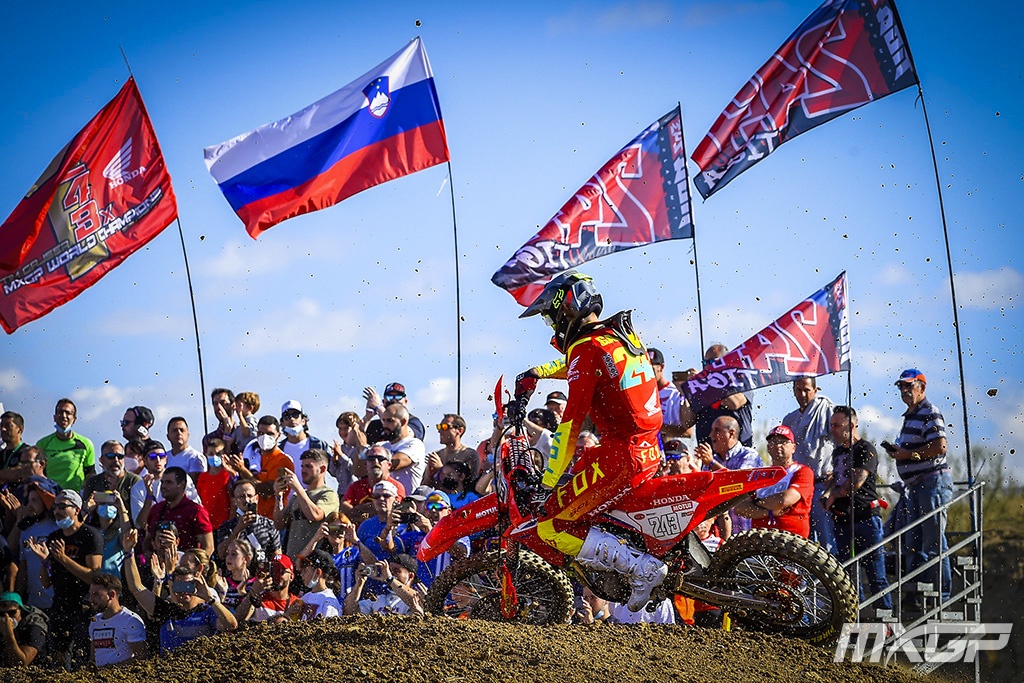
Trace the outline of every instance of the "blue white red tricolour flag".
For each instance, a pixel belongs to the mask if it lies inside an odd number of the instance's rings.
[[[348,85],[295,114],[205,150],[206,166],[252,238],[286,219],[328,207],[375,185],[448,161],[449,155],[445,132],[430,66],[421,40],[417,37],[399,52]]]
[[[851,350],[850,346],[847,280],[844,271],[829,284],[812,294],[738,347],[710,364],[683,384],[681,389],[695,412],[711,407],[732,394],[809,377],[815,377],[850,369]]]
[[[702,171],[694,179],[694,184],[703,197],[708,197],[785,142],[846,112],[917,83],[918,79],[893,0],[827,0],[809,16],[733,98],[694,151],[692,158]]]
[[[590,178],[560,210],[492,276],[492,282],[505,289],[523,306],[529,306],[553,277],[559,273],[605,255],[660,241],[693,237],[693,225],[681,114],[678,107],[650,126],[620,150]]]

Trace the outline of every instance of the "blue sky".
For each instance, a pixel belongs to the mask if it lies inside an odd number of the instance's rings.
[[[290,398],[302,401],[316,435],[330,439],[338,412],[362,409],[361,388],[398,380],[408,386],[412,411],[430,425],[456,408],[455,293],[451,206],[444,165],[374,188],[331,208],[281,224],[253,242],[206,173],[202,149],[291,113],[348,83],[420,34],[430,57],[451,149],[460,249],[463,363],[462,408],[475,444],[488,430],[493,382],[553,356],[546,329],[536,320],[519,321],[520,307],[488,279],[621,146],[680,101],[690,152],[732,96],[814,7],[812,2],[518,3],[515,7],[473,3],[172,3],[155,11],[137,3],[109,2],[60,7],[21,3],[9,9],[1,41],[5,102],[0,114],[0,213],[8,214],[60,147],[119,89],[127,75],[118,46],[128,55],[172,174],[195,286],[207,386],[258,391],[269,414]],[[845,269],[850,277],[854,403],[874,438],[895,437],[903,407],[891,383],[904,367],[919,366],[929,378],[928,394],[950,421],[952,457],[963,460],[963,425],[947,269],[927,135],[915,91],[907,90],[839,118],[787,144],[695,209],[705,339],[734,347]],[[927,98],[939,161],[959,297],[972,443],[1006,453],[1006,464],[1022,473],[1023,382],[1021,225],[1024,131],[1016,31],[1024,12],[1015,4],[904,0],[898,5]],[[178,233],[174,225],[77,299],[0,341],[0,402],[24,415],[31,442],[50,432],[55,399],[68,394],[79,404],[78,431],[98,442],[119,436],[118,420],[127,406],[143,403],[155,409],[160,437],[169,417],[183,413],[199,434],[202,412],[191,314]],[[694,366],[700,357],[691,241],[676,241],[606,257],[585,267],[602,289],[608,312],[631,307],[643,340],[665,352],[669,370]],[[788,386],[755,393],[755,422],[764,430],[796,405]],[[847,377],[821,378],[824,393],[845,402]]]

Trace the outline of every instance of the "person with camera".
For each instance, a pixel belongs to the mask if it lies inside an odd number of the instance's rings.
[[[134,518],[141,509],[144,502],[145,493],[144,488],[138,488],[133,501],[132,493],[138,483],[142,481],[141,477],[127,470],[125,466],[126,456],[124,447],[117,440],[108,440],[101,445],[99,463],[102,469],[100,473],[89,476],[85,481],[81,493],[87,510],[91,513],[94,507],[91,501],[95,492],[102,491],[113,491],[119,495],[126,508],[135,512]]]
[[[281,553],[280,535],[271,519],[258,514],[258,506],[257,481],[250,479],[238,479],[232,489],[233,512],[231,517],[215,530],[214,535],[217,551],[217,556],[221,561],[225,561],[228,542],[244,538],[252,545],[256,561],[262,562]]]
[[[355,572],[361,561],[359,542],[355,525],[342,513],[328,515],[307,544],[300,552],[300,556],[308,557],[317,549],[323,550],[330,555],[339,574],[338,581],[337,596],[344,596],[354,586]]]
[[[378,613],[423,616],[423,592],[416,580],[417,561],[409,555],[401,553],[388,560],[381,560],[374,563],[361,565],[357,571],[355,586],[344,599],[344,615]],[[387,589],[369,598],[363,599],[364,588],[371,579],[382,583]]]
[[[190,566],[182,565],[175,568],[168,581],[170,593],[169,598],[163,598],[144,586],[133,553],[138,540],[137,530],[131,529],[123,533],[122,544],[128,554],[125,564],[125,576],[127,585],[138,604],[149,616],[153,623],[159,624],[159,646],[161,651],[170,651],[194,639],[236,629],[238,623],[235,616],[221,601],[215,589],[211,588]]]
[[[422,501],[415,501],[415,507],[408,512],[396,513],[400,515],[397,521],[405,523],[405,527],[399,534],[401,544],[411,556],[415,557],[421,543],[429,531],[442,519],[451,514],[454,508],[451,497],[445,491],[435,490],[429,492]],[[436,577],[455,560],[462,559],[468,555],[471,547],[469,537],[462,537],[449,550],[427,563],[418,562],[417,575],[423,585],[428,588]]]
[[[325,483],[329,458],[325,450],[318,448],[306,450],[301,456],[301,483],[292,470],[282,470],[274,486],[277,497],[274,520],[277,530],[287,530],[284,553],[295,559],[328,514],[338,511],[339,501],[337,492]],[[289,494],[290,498],[285,504],[285,498]]]
[[[313,550],[309,555],[301,557],[299,561],[299,574],[305,589],[299,600],[286,611],[287,616],[295,615],[300,621],[309,621],[319,618],[329,618],[341,616],[342,607],[337,598],[337,593],[340,589],[339,582],[339,574],[331,556],[327,552],[320,550]]]
[[[54,516],[58,530],[52,533],[42,542],[32,538],[27,539],[29,549],[44,561],[39,576],[43,588],[53,586],[54,599],[48,614],[50,618],[49,649],[53,657],[61,657],[61,664],[71,671],[88,662],[89,652],[88,624],[89,616],[85,606],[91,578],[101,570],[103,541],[99,530],[83,523],[80,518],[82,501],[78,491],[62,490],[55,498],[53,506]]]
[[[404,530],[401,514],[406,514],[410,520],[415,513],[406,502],[404,509],[395,510],[403,500],[396,486],[388,481],[381,481],[374,486],[371,494],[374,515],[361,523],[357,530],[357,535],[364,549],[363,557],[365,562],[385,559],[398,551],[398,535]]]
[[[173,522],[177,529],[180,549],[202,548],[209,556],[214,553],[213,536],[213,528],[208,511],[202,505],[192,501],[186,495],[187,486],[191,479],[184,469],[177,467],[169,467],[162,473],[160,487],[164,500],[154,505],[149,513],[147,523],[148,528],[143,547],[148,550],[153,550],[157,533],[162,530],[165,523]]]
[[[234,613],[239,622],[253,621],[258,622],[269,621],[274,622],[286,619],[285,614],[289,607],[300,599],[290,593],[290,586],[294,578],[294,566],[289,556],[280,554],[267,561],[259,563],[255,581],[251,582]]]

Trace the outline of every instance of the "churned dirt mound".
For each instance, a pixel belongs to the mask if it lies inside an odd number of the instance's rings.
[[[256,626],[247,630],[194,642],[170,655],[102,670],[84,670],[72,675],[35,671],[0,673],[2,680],[21,681],[143,682],[302,681],[421,683],[500,681],[579,683],[630,683],[762,681],[833,683],[899,683],[925,680],[902,668],[832,662],[832,651],[779,637],[671,626],[623,625],[536,627],[430,617],[424,620],[376,616],[348,617],[313,623],[291,623]]]

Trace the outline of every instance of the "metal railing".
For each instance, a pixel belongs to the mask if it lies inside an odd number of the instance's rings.
[[[876,618],[864,620],[899,623],[906,631],[927,623],[958,622],[972,624],[981,622],[983,589],[982,575],[983,543],[982,493],[984,481],[970,485],[946,504],[894,531],[880,542],[865,548],[857,548],[853,558],[843,563],[860,595],[862,580],[861,562],[870,561],[874,551],[895,552],[895,577],[885,589],[866,595],[860,603],[858,621],[874,607]],[[963,531],[946,530],[947,548],[910,571],[905,570],[904,562],[908,535],[922,525],[934,522],[934,518],[948,513],[949,509],[965,501],[970,507],[970,530]],[[912,611],[904,609],[904,597],[915,594],[921,598],[921,609]],[[949,561],[951,586],[943,586],[942,564]],[[892,595],[893,610],[878,609],[886,595]],[[938,585],[923,580],[929,573],[938,577]],[[856,537],[851,534],[851,544]]]

